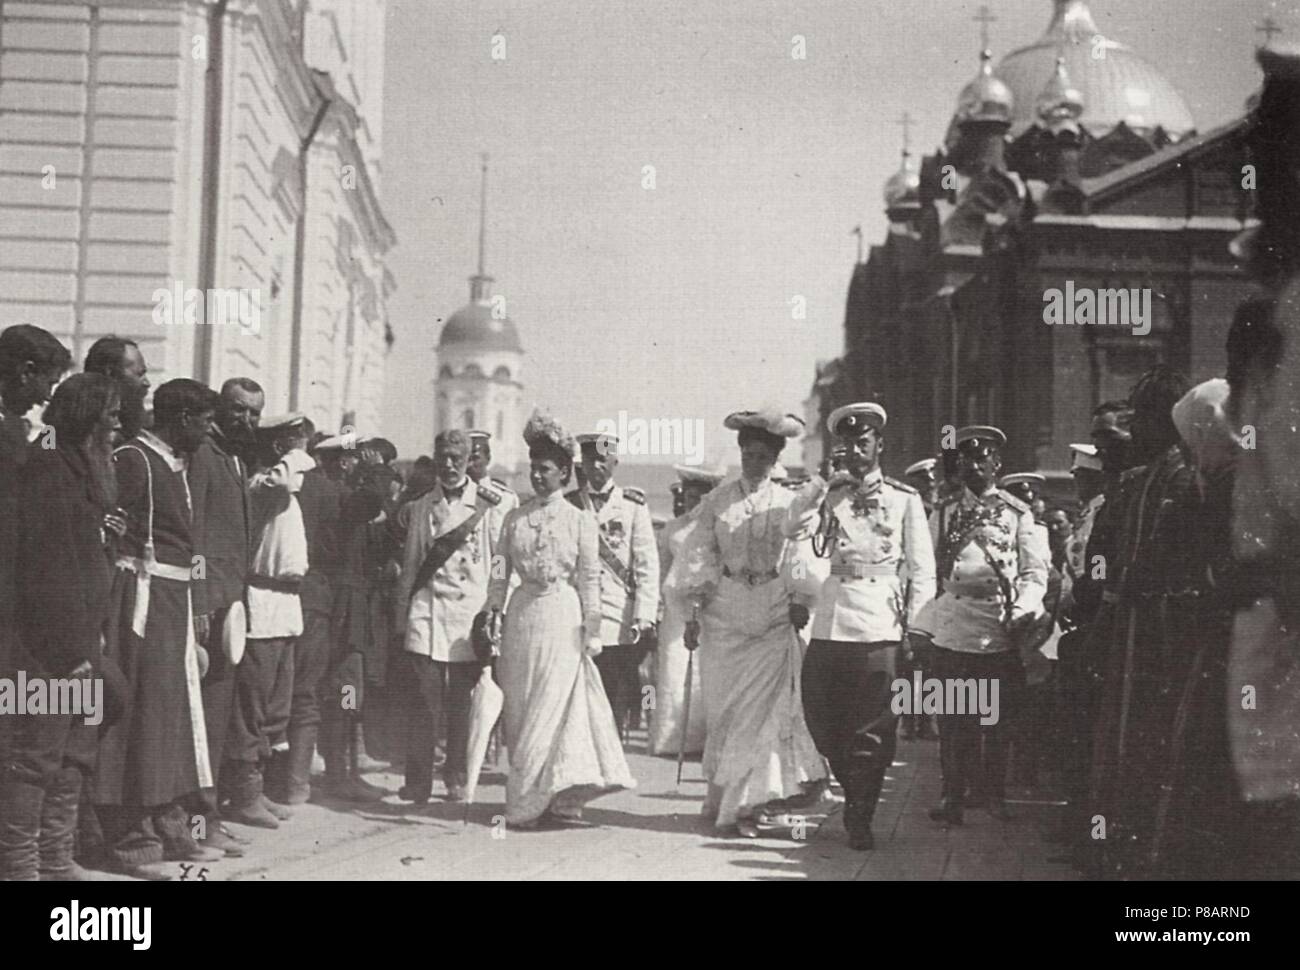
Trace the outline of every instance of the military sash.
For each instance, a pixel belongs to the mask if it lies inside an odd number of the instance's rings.
[[[419,568],[411,587],[412,598],[417,591],[424,588],[437,572],[468,539],[488,511],[487,507],[480,505],[470,517],[453,529],[436,538]]]
[[[622,562],[617,553],[609,543],[603,530],[598,530],[598,553],[601,561],[629,593],[635,591],[635,579],[626,565]],[[597,514],[588,494],[581,490],[575,490],[566,496],[575,507]]]

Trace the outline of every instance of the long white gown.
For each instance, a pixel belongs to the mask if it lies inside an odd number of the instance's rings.
[[[703,812],[724,828],[753,815],[764,803],[798,794],[803,783],[825,777],[825,769],[804,720],[800,688],[803,643],[790,623],[788,612],[792,597],[808,606],[809,600],[802,588],[806,569],[800,546],[784,538],[781,525],[794,493],[768,480],[753,487],[739,479],[723,485],[706,496],[698,510],[698,519],[688,547],[683,583],[688,595],[705,600],[698,656],[708,724],[703,769],[710,785]]]
[[[660,537],[661,595],[664,608],[654,660],[654,704],[650,711],[649,748],[654,755],[677,755],[681,747],[686,698],[685,676],[689,665],[692,675],[690,706],[690,721],[686,736],[686,753],[700,753],[704,749],[706,730],[706,710],[701,686],[699,658],[692,666],[685,644],[685,624],[691,613],[691,605],[683,594],[681,583],[686,563],[682,555],[696,520],[692,511],[666,523]]]
[[[504,695],[503,724],[509,760],[506,824],[527,824],[551,809],[563,815],[602,793],[634,786],[596,664],[584,653],[584,629],[599,630],[600,617],[598,526],[593,515],[572,506],[559,491],[545,497],[534,497],[506,517],[500,547],[503,558],[490,581],[489,607],[504,605],[513,575],[521,581],[509,597],[497,669]]]

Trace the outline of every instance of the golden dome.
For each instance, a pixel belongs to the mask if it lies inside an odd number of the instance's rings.
[[[954,121],[958,124],[970,121],[985,122],[1012,122],[1016,99],[1008,85],[994,75],[992,67],[992,52],[985,49],[981,54],[981,68],[976,78],[964,87],[959,96],[957,109]]]
[[[994,72],[1011,89],[1015,102],[1013,138],[1035,122],[1038,96],[1051,83],[1059,58],[1063,58],[1068,76],[1081,95],[1084,108],[1078,122],[1094,136],[1102,136],[1122,121],[1135,130],[1150,131],[1162,126],[1175,141],[1195,128],[1189,108],[1177,90],[1156,68],[1125,45],[1101,36],[1085,0],[1053,0],[1053,17],[1045,34],[1036,42],[1008,54]]]
[[[893,210],[919,207],[920,176],[912,164],[908,153],[904,152],[899,169],[885,182],[883,193],[886,210]]]
[[[1078,121],[1084,112],[1086,107],[1081,93],[1071,83],[1065,63],[1065,57],[1058,57],[1055,71],[1037,100],[1036,109],[1038,118],[1044,126],[1051,128]]]

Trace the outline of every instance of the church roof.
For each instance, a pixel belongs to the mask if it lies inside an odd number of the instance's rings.
[[[472,300],[449,317],[443,327],[437,349],[442,350],[453,347],[460,350],[505,351],[517,353],[524,352],[515,323],[505,316],[498,318],[493,315],[493,304],[489,299]]]
[[[1064,59],[1069,79],[1081,95],[1085,107],[1079,123],[1095,137],[1106,133],[1122,121],[1134,130],[1146,132],[1159,127],[1178,140],[1194,128],[1194,121],[1183,97],[1158,69],[1125,45],[1101,35],[1085,0],[1053,0],[1053,18],[1044,34],[1038,41],[1007,54],[994,73],[1008,85],[1014,97],[1013,138],[1035,123],[1039,97],[1056,73],[1058,56]]]

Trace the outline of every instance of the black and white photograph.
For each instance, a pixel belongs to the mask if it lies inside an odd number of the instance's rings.
[[[165,900],[184,891],[125,883],[756,882],[999,883],[1045,913],[1084,883],[1111,893],[1089,925],[1104,941],[1250,942],[1252,886],[1300,880],[1300,343],[1300,117],[1300,0],[0,0],[0,880],[104,885],[41,891],[34,938],[150,947],[148,919],[115,921],[97,900]],[[675,907],[662,896],[620,909],[645,935]],[[343,938],[377,922],[338,909]]]

